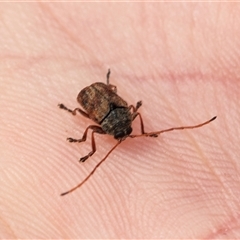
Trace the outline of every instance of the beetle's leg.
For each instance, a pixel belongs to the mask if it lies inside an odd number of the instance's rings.
[[[142,101],[141,101],[137,102],[136,107],[135,107],[132,105],[129,106],[129,108],[133,108],[132,118],[132,122],[138,115],[140,119],[141,133],[141,134],[145,134],[143,120],[140,113],[138,112],[137,111],[142,104]],[[148,136],[152,137],[156,137],[159,135],[155,134],[151,134],[153,135],[148,135]]]
[[[79,108],[74,108],[76,109],[72,110],[68,108],[63,104],[58,104],[59,108],[63,109],[73,114],[73,115],[77,115],[76,114],[77,111],[84,116],[84,117],[89,118],[89,115],[85,112]]]
[[[105,134],[105,133],[100,126],[92,125],[91,125],[87,127],[84,133],[82,138],[80,139],[67,138],[68,141],[71,142],[78,142],[78,143],[86,141],[87,137],[87,134],[89,129],[93,130],[92,133],[92,150],[89,154],[84,157],[80,158],[81,159],[79,161],[83,162],[88,158],[93,155],[96,151],[96,146],[94,137],[94,133]]]
[[[92,134],[92,151],[90,152],[85,156],[79,159],[81,160],[78,161],[83,162],[85,161],[96,152],[96,146],[94,137],[94,133],[102,134],[106,134],[102,129],[101,127],[97,126],[92,126],[91,130],[92,129],[93,129]]]
[[[133,105],[129,105],[128,109],[130,110],[133,109],[133,113],[136,113],[139,108],[141,107],[142,103],[142,101],[138,101],[135,108]],[[135,117],[134,116],[134,118],[135,118]]]
[[[107,84],[108,86],[110,81],[109,82],[110,77],[110,74],[111,72],[109,68],[106,76]]]
[[[135,113],[142,105],[142,101],[138,101],[135,108]]]
[[[58,107],[61,109],[63,109],[67,111],[72,113],[72,110],[68,108],[63,104],[58,104]]]
[[[133,121],[138,115],[140,119],[141,133],[142,134],[144,134],[145,133],[144,128],[144,126],[142,118],[140,113],[136,112],[134,112],[132,116],[133,120],[132,118]]]
[[[107,87],[112,91],[115,93],[117,93],[117,87],[115,85],[109,84]]]
[[[139,114],[141,129],[141,133],[143,134],[145,133],[144,128],[144,126],[142,118],[140,114],[140,113],[137,112],[137,111],[140,107],[142,105],[142,101],[138,101],[135,108],[133,105],[129,105],[128,110],[129,108],[129,112],[132,108],[133,109],[132,118],[132,122]]]
[[[69,138],[66,139],[70,142],[78,142],[78,143],[86,141],[87,137],[88,130],[91,129],[94,131],[95,129],[96,131],[100,128],[101,130],[101,127],[95,125],[92,125],[88,126],[84,132],[84,133],[81,139],[77,139]]]
[[[117,93],[117,87],[114,85],[110,84],[110,74],[111,72],[109,68],[106,76],[107,87],[112,91],[116,93]]]

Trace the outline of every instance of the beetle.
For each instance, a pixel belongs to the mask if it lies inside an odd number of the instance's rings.
[[[92,129],[91,140],[92,150],[85,156],[79,159],[80,163],[85,161],[96,152],[96,145],[94,135],[95,133],[112,135],[118,142],[94,168],[90,173],[80,184],[68,191],[61,194],[62,196],[74,191],[85,183],[101,164],[118,145],[128,137],[132,138],[145,136],[148,137],[158,137],[159,134],[175,130],[191,129],[200,127],[207,124],[216,119],[216,116],[205,122],[197,125],[189,126],[175,127],[159,131],[146,133],[145,131],[142,117],[138,110],[142,105],[142,101],[137,101],[136,106],[130,105],[117,94],[117,87],[111,84],[109,80],[110,76],[110,70],[109,68],[106,78],[106,83],[98,82],[94,83],[80,91],[76,99],[85,111],[80,108],[76,108],[72,110],[68,108],[63,104],[58,104],[59,108],[66,110],[74,115],[78,112],[85,117],[94,121],[97,125],[91,125],[87,127],[81,139],[67,138],[68,142],[84,142],[87,138],[88,130]],[[132,131],[132,127],[131,127],[133,120],[138,116],[140,120],[141,131],[141,135],[131,135]]]

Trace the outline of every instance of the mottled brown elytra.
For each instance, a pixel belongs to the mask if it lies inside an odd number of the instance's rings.
[[[95,133],[112,135],[118,142],[116,144],[107,154],[95,167],[85,179],[79,184],[70,190],[61,194],[62,196],[72,192],[83,185],[116,147],[124,140],[128,137],[134,138],[137,137],[158,137],[159,134],[175,130],[192,129],[201,127],[216,119],[216,116],[205,122],[197,125],[189,126],[175,127],[159,131],[146,133],[144,130],[144,124],[141,115],[138,110],[142,104],[141,100],[137,102],[136,106],[130,105],[117,94],[117,87],[109,83],[110,70],[109,68],[107,75],[107,83],[97,82],[81,90],[78,95],[77,100],[85,111],[79,108],[72,110],[68,108],[63,104],[58,105],[60,108],[66,110],[74,115],[78,112],[84,116],[94,121],[97,125],[91,125],[87,127],[81,139],[67,138],[68,142],[82,142],[86,141],[88,130],[91,129],[92,133],[91,139],[92,143],[92,151],[85,156],[79,159],[80,163],[86,160],[96,152],[96,146],[94,136]],[[141,134],[137,135],[131,135],[132,129],[131,125],[133,121],[138,115],[140,119]]]

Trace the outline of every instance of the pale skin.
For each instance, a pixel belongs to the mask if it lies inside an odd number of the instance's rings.
[[[162,3],[80,3],[50,4],[16,3],[12,4],[1,4],[0,50],[1,64],[0,96],[1,112],[0,125],[1,147],[0,236],[4,238],[239,238],[240,185],[239,178],[239,90],[240,58],[239,54],[240,22],[238,3]],[[90,140],[83,143],[68,143],[66,137],[81,138],[86,127],[94,123],[79,114],[73,115],[56,107],[60,102],[72,109],[80,107],[75,99],[80,90],[94,82],[106,82],[107,68],[111,68],[110,83],[117,86],[118,94],[131,105],[142,99],[143,104],[139,109],[143,118],[146,131],[155,131],[167,128],[201,123],[217,115],[218,119],[199,129],[165,133],[156,138],[145,138],[127,139],[117,147],[89,180],[79,189],[65,196],[59,196],[82,181],[93,168],[117,142],[111,136],[103,135],[96,136],[97,152],[83,164],[77,161],[91,150]],[[140,133],[139,119],[135,118],[133,125],[134,133]]]

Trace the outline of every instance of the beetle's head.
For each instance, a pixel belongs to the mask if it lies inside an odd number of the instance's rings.
[[[127,135],[130,135],[132,131],[132,127],[130,126],[120,129],[116,130],[114,133],[114,137],[115,139],[119,139],[123,140],[129,136]]]

